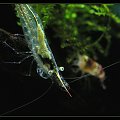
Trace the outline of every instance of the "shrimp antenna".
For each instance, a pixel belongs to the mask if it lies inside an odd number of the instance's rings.
[[[106,69],[110,67],[119,63],[120,63],[120,61],[118,61],[105,67],[102,69]]]
[[[26,103],[21,106],[15,108],[8,111],[4,113],[0,114],[0,116],[2,116],[15,111],[27,106],[33,103],[34,102],[35,102],[47,94],[50,89],[52,88],[53,82],[53,80],[51,84],[47,89],[46,91],[45,89],[45,92],[43,94],[29,102]]]
[[[71,78],[67,77],[63,77],[66,79],[77,79],[81,78],[81,79],[88,76],[89,75],[91,74],[84,74],[86,75],[82,75],[81,77],[75,77]]]
[[[67,83],[72,83],[77,81],[83,78],[90,76],[90,74],[85,74],[87,75],[84,75],[80,77],[73,78],[71,79],[76,79]]]

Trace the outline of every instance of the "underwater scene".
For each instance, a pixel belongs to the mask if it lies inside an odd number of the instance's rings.
[[[120,116],[120,93],[119,95],[120,88],[119,83],[120,85],[120,4],[94,4],[81,4],[83,3],[75,4],[55,4],[42,3],[34,4],[30,3],[24,4],[19,4],[0,4],[0,13],[1,17],[0,22],[0,93],[1,97],[0,102],[0,116]]]

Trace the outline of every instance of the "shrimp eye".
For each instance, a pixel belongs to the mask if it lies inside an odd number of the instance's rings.
[[[53,72],[53,70],[49,70],[48,73],[50,76]]]
[[[64,71],[64,67],[59,67],[60,72],[61,71]]]

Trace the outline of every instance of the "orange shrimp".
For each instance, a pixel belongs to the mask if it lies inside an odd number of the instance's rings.
[[[79,59],[77,64],[80,69],[83,73],[87,73],[100,79],[101,83],[102,83],[104,82],[105,78],[105,72],[102,66],[94,60],[89,57],[86,55],[79,55]],[[104,87],[103,83],[102,86],[105,90],[105,86]]]

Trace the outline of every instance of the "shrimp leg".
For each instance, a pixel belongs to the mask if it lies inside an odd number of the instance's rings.
[[[27,75],[26,73],[25,76],[31,76],[32,67],[34,60],[35,59],[33,59],[30,65],[29,71]]]
[[[15,62],[1,62],[3,63],[7,64],[5,63],[10,64],[20,64],[27,59],[33,56],[31,55],[29,55],[25,57],[19,61]]]
[[[21,52],[16,51],[13,47],[11,47],[5,40],[3,43],[12,50],[18,55],[21,54],[32,54],[32,52],[31,51]]]

